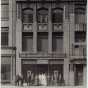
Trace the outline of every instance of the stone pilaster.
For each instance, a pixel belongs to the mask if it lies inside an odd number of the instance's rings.
[[[10,76],[11,80],[10,78],[12,84],[13,76],[13,57],[11,55],[11,72]]]
[[[12,0],[13,1],[13,5],[12,6],[13,7],[13,17],[12,17],[13,18],[13,46],[16,46],[16,0]],[[11,0],[10,0],[11,1]]]
[[[15,64],[16,59],[15,61],[16,57],[14,55],[13,58],[13,65],[12,63],[13,67],[12,69],[13,73],[13,76],[12,83],[15,84],[15,80],[16,74],[16,62]]]
[[[71,62],[70,67],[69,71],[70,69],[69,76],[69,84],[70,86],[74,86],[74,66]]]
[[[9,40],[9,46],[15,46],[16,40],[15,42],[16,38],[15,40],[16,30],[15,32],[16,26],[16,22],[15,24],[16,20],[16,1],[14,0],[9,0],[9,38],[8,36]]]
[[[69,31],[70,24],[69,26],[69,20],[68,9],[68,5],[64,5],[63,20],[63,30],[64,34],[63,38],[65,39],[63,39],[64,45],[64,52],[65,52],[68,57],[69,55],[69,36],[70,38],[69,33],[70,29]]]
[[[13,30],[13,23],[12,25],[13,21],[13,3],[12,5],[13,1],[14,0],[9,0],[9,35],[8,39],[9,39],[8,45],[11,46],[12,46],[13,36],[13,32],[12,34]]]
[[[51,4],[49,8],[48,19],[48,52],[51,53],[52,53],[52,20],[51,22],[52,18],[51,14],[52,16],[51,11]]]
[[[21,57],[20,59],[19,55],[22,50],[22,27],[21,14],[21,5],[17,3],[17,15],[16,28],[16,49],[17,47],[16,52],[16,74],[20,74],[21,72]]]
[[[63,35],[64,39],[63,40],[64,44],[63,42],[64,46],[64,54],[65,52],[67,57],[64,59],[64,72],[63,70],[64,74],[64,77],[65,85],[69,85],[68,81],[69,79],[69,18],[68,9],[68,5],[64,5],[63,19],[63,25],[64,37]]]
[[[69,16],[70,22],[69,35],[70,36],[69,39],[70,40],[69,45],[69,53],[71,57],[72,55],[73,49],[72,51],[73,46],[72,46],[74,42],[74,38],[75,26],[75,18],[74,9],[74,5],[69,5]],[[74,73],[73,69],[73,67],[74,69],[73,64],[71,64],[70,75],[69,81],[69,85],[74,86]],[[72,57],[68,58],[71,59],[71,58]]]
[[[69,83],[69,60],[70,59],[66,58],[64,60],[64,68],[63,66],[64,70],[63,73],[64,71],[64,79],[65,85],[67,85],[68,87]]]
[[[70,29],[69,33],[70,31],[70,38],[69,36],[70,40],[69,38],[70,42],[70,49],[69,47],[70,51],[70,55],[72,55],[72,45],[74,42],[74,38],[75,34],[74,36],[75,32],[75,18],[74,9],[74,5],[70,5],[69,7],[70,9],[69,10],[69,14],[70,18],[69,16],[70,20],[70,26],[69,31]]]
[[[33,52],[36,53],[37,51],[37,25],[36,12],[36,5],[35,3],[34,8],[33,21]]]

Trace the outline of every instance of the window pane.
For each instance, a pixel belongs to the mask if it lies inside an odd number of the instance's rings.
[[[53,41],[52,45],[53,43],[52,48],[53,46],[53,51],[58,52],[56,51],[61,52],[62,52],[63,48],[63,36],[61,32],[61,34],[59,33],[53,33],[53,38],[52,43]]]
[[[33,11],[31,9],[27,9],[23,11],[23,22],[28,23],[32,23],[33,21]]]
[[[46,10],[39,10],[38,13],[38,23],[47,23],[48,21],[48,11]]]
[[[75,32],[75,42],[85,42],[86,38],[86,33],[84,32]]]
[[[8,45],[8,32],[1,32],[1,45],[4,46]]]
[[[32,23],[33,21],[33,15],[31,14],[27,15],[29,14],[24,14],[23,17],[23,22],[26,23]]]
[[[1,4],[4,3],[9,3],[9,0],[1,0]]]
[[[10,70],[11,66],[11,61],[10,57],[2,57],[1,60],[1,79],[3,82],[6,81],[10,81],[10,77],[11,69]]]
[[[28,51],[32,52],[33,48],[33,35],[29,33],[25,33],[24,35],[23,33],[23,39],[22,50],[24,51]]]
[[[86,23],[86,19],[85,15],[81,14],[76,14],[75,17],[75,23],[77,24],[82,23]]]
[[[4,19],[8,19],[9,17],[9,5],[1,5],[1,18]]]
[[[44,33],[45,34],[41,33],[39,34],[38,35],[38,51],[46,51],[44,52],[48,51],[48,34]]]
[[[58,9],[59,10],[54,10],[52,14],[52,22],[57,23],[62,23],[63,21],[63,15],[62,11]]]

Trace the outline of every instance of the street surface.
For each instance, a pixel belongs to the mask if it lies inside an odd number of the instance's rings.
[[[1,88],[86,88],[88,87],[80,86],[16,86],[6,85],[2,85]]]

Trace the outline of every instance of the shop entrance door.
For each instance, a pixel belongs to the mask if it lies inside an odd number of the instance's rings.
[[[75,67],[75,85],[82,85],[83,83],[83,64],[76,64]]]
[[[40,74],[45,73],[47,76],[48,72],[48,65],[46,64],[47,65],[43,64],[39,64],[38,66],[37,64],[37,73]]]

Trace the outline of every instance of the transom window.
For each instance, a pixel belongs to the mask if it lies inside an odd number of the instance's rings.
[[[33,23],[33,10],[30,8],[26,8],[28,9],[24,9],[23,12],[23,23]]]
[[[53,11],[52,14],[52,22],[55,23],[62,23],[63,21],[63,9],[61,8],[56,8],[51,11]]]
[[[48,9],[44,8],[38,10],[37,19],[38,23],[47,23],[48,21]]]

